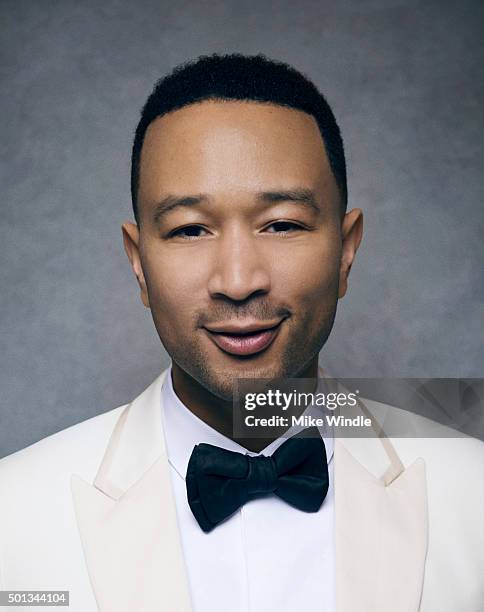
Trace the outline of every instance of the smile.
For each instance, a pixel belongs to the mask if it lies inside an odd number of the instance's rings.
[[[284,318],[276,323],[242,325],[234,323],[230,324],[205,327],[210,337],[219,348],[228,354],[239,356],[247,356],[257,354],[268,348],[272,344],[278,333]]]

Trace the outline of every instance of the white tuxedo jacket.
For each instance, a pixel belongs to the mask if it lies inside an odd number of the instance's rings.
[[[166,370],[134,401],[59,432],[0,461],[0,590],[70,590],[70,612],[190,612],[191,605],[161,422],[160,391]],[[334,452],[336,555],[336,590],[337,612],[480,612],[484,611],[484,530],[483,443],[471,438],[389,439],[377,437],[366,439],[336,439]],[[389,407],[368,401],[367,406],[373,414]]]

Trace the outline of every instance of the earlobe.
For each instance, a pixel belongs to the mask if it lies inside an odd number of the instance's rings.
[[[131,222],[126,222],[122,224],[122,232],[124,247],[137,281],[140,288],[140,295],[142,303],[146,308],[150,308],[147,288],[141,263],[139,248],[139,230],[137,225]]]

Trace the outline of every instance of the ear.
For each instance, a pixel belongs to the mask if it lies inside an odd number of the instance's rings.
[[[348,278],[355,255],[362,239],[363,227],[363,214],[361,209],[354,209],[345,214],[342,225],[342,253],[340,267],[339,290],[338,298],[342,298],[346,294],[348,285]]]
[[[141,301],[146,308],[150,308],[147,288],[141,262],[139,247],[139,230],[137,225],[131,222],[124,222],[122,225],[122,231],[124,247],[132,268],[139,284]]]

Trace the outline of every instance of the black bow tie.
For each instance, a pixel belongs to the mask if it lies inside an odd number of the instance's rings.
[[[327,494],[329,482],[325,445],[316,428],[310,428],[304,434],[318,437],[293,437],[284,442],[270,457],[260,456],[253,457],[204,443],[196,445],[192,452],[187,469],[186,482],[188,501],[193,514],[204,532],[210,531],[249,500],[268,493],[273,493],[294,507],[307,512],[315,512],[319,510]]]

